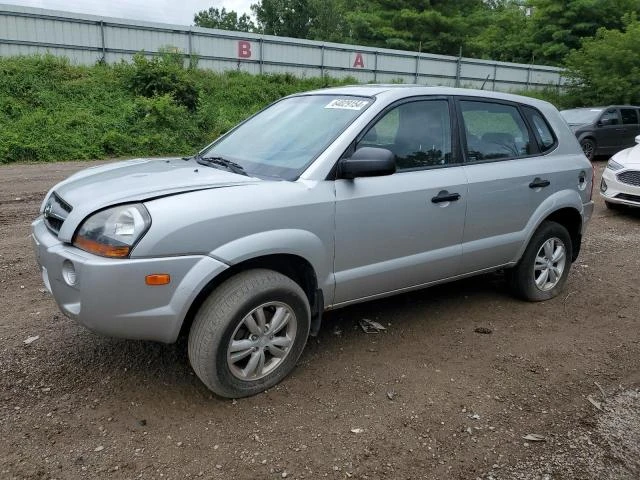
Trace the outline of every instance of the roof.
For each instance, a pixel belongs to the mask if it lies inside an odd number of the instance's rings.
[[[384,98],[391,101],[408,97],[427,95],[435,95],[446,96],[450,95],[479,97],[524,103],[532,105],[550,104],[548,102],[530,97],[486,90],[435,86],[429,86],[410,84],[369,84],[365,85],[354,85],[339,87],[332,87],[306,92],[302,92],[297,95],[319,94],[332,95],[346,95],[375,97]]]

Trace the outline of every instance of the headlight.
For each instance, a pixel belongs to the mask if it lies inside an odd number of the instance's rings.
[[[94,214],[83,221],[73,240],[74,246],[91,253],[105,257],[122,258],[127,257],[135,244],[146,232],[151,224],[151,218],[145,207],[141,204],[130,204],[110,208]]]
[[[607,167],[608,168],[614,171],[620,170],[620,169],[624,168],[624,165],[622,165],[616,162],[612,159],[611,158],[608,162]]]

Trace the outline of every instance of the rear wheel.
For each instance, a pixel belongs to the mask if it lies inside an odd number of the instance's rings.
[[[507,279],[516,295],[526,300],[533,301],[541,301],[550,299],[558,295],[565,286],[571,265],[572,251],[572,244],[570,236],[566,228],[555,222],[547,221],[542,223],[531,239],[519,263],[507,272]]]
[[[223,397],[238,398],[256,394],[274,386],[292,371],[305,346],[310,326],[310,309],[307,297],[301,287],[291,279],[275,271],[257,269],[240,273],[220,285],[205,301],[197,313],[189,334],[188,352],[191,365],[197,375],[210,390]]]
[[[580,143],[583,151],[585,155],[589,160],[593,160],[593,159],[595,155],[596,145],[594,140],[590,139],[583,139]]]

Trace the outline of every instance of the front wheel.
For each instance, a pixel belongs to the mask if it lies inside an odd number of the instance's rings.
[[[558,295],[565,286],[571,265],[572,253],[572,243],[570,235],[565,227],[555,222],[547,221],[542,223],[531,239],[520,261],[514,268],[507,271],[507,279],[516,295],[528,301],[542,301],[550,299]]]
[[[189,334],[188,351],[190,362],[196,374],[210,390],[223,397],[236,398],[251,396],[274,386],[293,370],[305,346],[310,328],[310,309],[308,299],[301,287],[291,279],[275,271],[257,269],[242,272],[223,283],[206,299],[198,311]]]
[[[590,161],[594,159],[595,155],[596,145],[594,141],[590,139],[585,139],[580,142],[580,144],[585,155]]]

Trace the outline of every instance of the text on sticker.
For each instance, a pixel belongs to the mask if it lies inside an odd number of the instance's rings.
[[[356,110],[360,110],[366,106],[369,102],[365,100],[347,99],[335,99],[330,102],[325,108],[332,109],[341,109]]]

